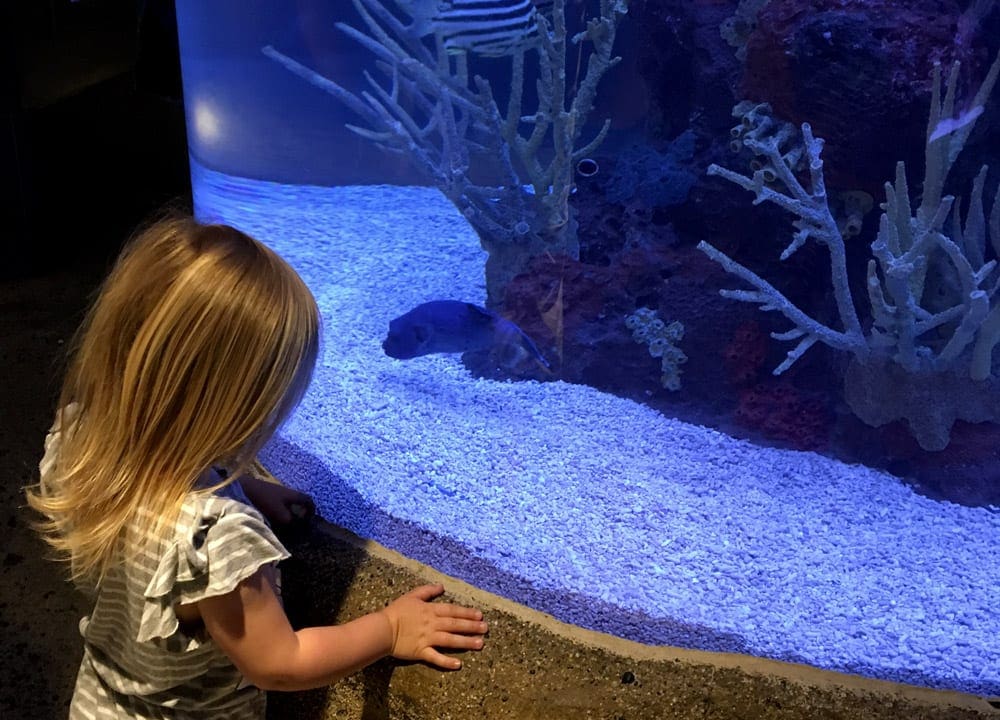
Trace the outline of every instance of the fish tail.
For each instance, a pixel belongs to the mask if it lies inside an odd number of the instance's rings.
[[[534,360],[547,371],[551,374],[552,370],[551,364],[542,354],[535,343],[528,335],[518,328],[522,339],[522,343]]]

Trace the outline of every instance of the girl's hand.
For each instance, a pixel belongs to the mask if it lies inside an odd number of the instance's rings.
[[[483,647],[483,636],[489,629],[480,610],[449,604],[428,602],[443,593],[444,587],[438,584],[421,586],[398,598],[382,611],[388,618],[392,631],[392,656],[404,660],[419,660],[443,669],[458,670],[462,664],[459,659],[440,652],[435,648],[478,650]]]
[[[273,526],[279,527],[286,526],[297,520],[307,519],[315,513],[315,506],[311,496],[277,483],[264,480],[247,475],[240,476],[240,484],[247,497],[268,521]]]

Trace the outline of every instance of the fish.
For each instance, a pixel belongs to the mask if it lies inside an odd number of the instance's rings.
[[[387,336],[381,345],[385,354],[393,359],[405,360],[432,354],[488,350],[501,367],[511,370],[521,369],[529,361],[548,371],[552,368],[530,337],[514,323],[491,311],[475,304],[454,300],[433,300],[421,304],[390,322]]]
[[[396,0],[401,9],[413,18],[413,30],[422,37],[432,33],[441,38],[446,52],[452,54],[471,52],[487,57],[504,57],[538,43],[538,13],[550,13],[553,0]]]

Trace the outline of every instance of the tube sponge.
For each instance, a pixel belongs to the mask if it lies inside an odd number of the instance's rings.
[[[660,319],[655,310],[642,307],[626,318],[625,325],[631,330],[634,341],[648,345],[650,356],[661,358],[661,385],[672,392],[680,389],[680,366],[688,360],[687,355],[676,346],[684,337],[684,325],[677,320],[667,324]]]

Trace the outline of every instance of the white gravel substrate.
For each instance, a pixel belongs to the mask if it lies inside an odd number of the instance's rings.
[[[988,695],[1000,695],[1000,515],[995,508],[971,508],[927,500],[886,474],[809,453],[762,448],[708,429],[668,419],[644,406],[585,387],[560,383],[499,383],[471,378],[456,356],[433,356],[402,362],[385,357],[380,346],[390,319],[429,299],[483,300],[483,253],[467,224],[437,191],[423,188],[286,186],[219,175],[194,166],[197,209],[203,219],[222,219],[265,241],[291,262],[311,286],[323,311],[325,340],[313,387],[280,436],[341,480],[330,487],[282,466],[281,452],[270,459],[280,473],[313,494],[323,516],[432,563],[435,551],[415,549],[400,528],[415,526],[454,541],[504,577],[523,579],[534,597],[550,598],[543,609],[567,620],[646,642],[678,642],[707,649],[730,649],[717,638],[736,638],[749,653],[873,676]],[[345,498],[344,487],[386,514],[376,523]],[[681,636],[664,632],[662,620],[691,629]],[[481,574],[467,579],[489,588],[492,579]]]

